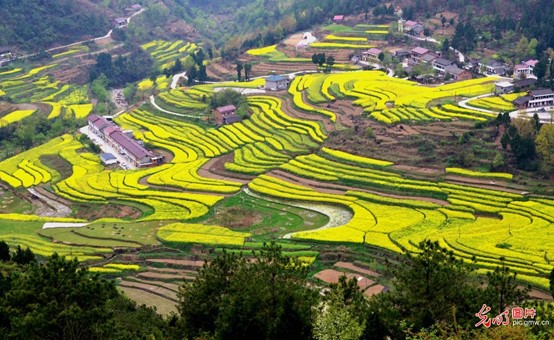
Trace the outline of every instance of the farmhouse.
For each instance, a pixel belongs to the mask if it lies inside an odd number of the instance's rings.
[[[127,27],[128,23],[127,18],[119,17],[120,18],[116,18],[113,20],[113,24],[115,28],[122,28]]]
[[[517,80],[513,82],[514,84],[514,88],[516,88],[520,91],[526,91],[530,90],[533,85],[535,85],[535,84],[537,80],[533,78],[526,78],[528,79]]]
[[[445,74],[447,68],[453,66],[454,64],[454,62],[444,58],[438,58],[434,60],[432,65],[435,70],[442,74]]]
[[[518,64],[514,66],[513,74],[513,78],[516,79],[524,79],[528,78],[533,75],[533,67],[524,63],[520,64]]]
[[[339,23],[344,21],[344,15],[335,15],[332,20],[333,20],[334,23]]]
[[[479,62],[478,66],[482,74],[489,75],[498,75],[502,76],[506,74],[506,65],[498,61],[494,60],[486,64]]]
[[[445,71],[447,75],[448,74],[456,81],[460,81],[472,79],[473,77],[471,72],[467,70],[463,69],[460,68],[455,65],[451,65],[453,66],[448,66]]]
[[[424,55],[430,53],[430,52],[428,49],[420,47],[417,47],[411,50],[411,58],[413,62],[418,63]]]
[[[377,48],[372,48],[368,50],[363,52],[361,57],[362,61],[364,61],[369,62],[367,61],[374,62],[379,62],[379,56],[382,52],[382,50]]]
[[[15,53],[13,53],[9,47],[0,47],[0,67],[2,67],[6,65],[10,62],[16,59]]]
[[[284,90],[288,89],[289,83],[290,82],[288,78],[283,76],[277,75],[273,75],[268,77],[265,79],[265,89],[268,90],[275,91]]]
[[[519,109],[523,109],[539,107],[550,106],[554,105],[554,92],[550,89],[536,89],[538,90],[529,91],[527,95],[516,99],[513,102],[515,106]]]
[[[137,12],[141,10],[142,8],[143,7],[139,4],[134,4],[130,6],[125,9],[125,11],[130,12]]]
[[[511,83],[506,81],[501,81],[503,82],[499,82],[495,83],[495,93],[499,95],[501,94],[512,93],[514,90],[514,84]]]
[[[236,107],[233,105],[227,105],[225,106],[216,108],[214,112],[215,120],[218,125],[232,124],[233,123],[241,121],[240,117],[236,115]]]
[[[126,132],[122,131],[120,127],[109,121],[104,117],[92,114],[87,117],[89,130],[115,149],[123,156],[137,167],[142,167],[161,163],[164,156],[156,154],[151,151],[146,149],[141,143],[133,138],[130,131]],[[105,159],[109,162],[109,158]]]

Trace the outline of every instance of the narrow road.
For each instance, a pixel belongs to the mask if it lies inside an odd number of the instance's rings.
[[[63,217],[67,216],[71,214],[71,209],[65,205],[61,203],[51,199],[39,193],[34,189],[29,187],[28,191],[33,195],[37,197],[55,210],[56,210],[56,216]]]
[[[110,29],[110,30],[106,35],[98,37],[91,39],[84,40],[61,46],[56,47],[45,50],[47,52],[49,52],[74,46],[77,45],[90,41],[95,41],[111,37],[112,33],[113,33],[113,29]],[[132,18],[144,12],[146,8],[142,8],[141,10],[137,12],[126,18],[128,23],[130,23]],[[17,58],[22,59],[30,57],[35,55],[37,54],[28,54]]]
[[[172,81],[170,87],[171,89],[175,89],[177,86],[178,82],[180,78],[188,79],[186,76],[186,72],[182,72],[182,73],[177,74],[173,76]]]
[[[184,117],[189,117],[193,118],[197,116],[178,113],[166,110],[157,105],[155,101],[155,98],[152,94],[150,97],[150,103],[158,110],[165,113],[177,116]]]
[[[496,111],[489,110],[472,106],[468,105],[467,102],[474,99],[489,97],[493,95],[494,94],[490,93],[488,94],[480,95],[478,96],[465,99],[459,102],[458,105],[464,108],[487,113],[498,114],[498,112]]]

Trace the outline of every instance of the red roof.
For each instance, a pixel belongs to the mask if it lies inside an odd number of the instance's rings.
[[[225,106],[216,108],[216,111],[221,114],[225,114],[229,113],[234,112],[236,111],[236,107],[233,105],[229,105]]]
[[[111,125],[112,123],[102,116],[99,116],[95,114],[92,114],[88,116],[87,120],[92,123],[93,126],[99,131]]]
[[[539,61],[535,59],[531,59],[527,61],[526,60],[525,64],[532,67],[535,67],[536,65]]]
[[[119,146],[123,148],[134,157],[139,160],[145,157],[154,157],[153,153],[145,148],[141,145],[134,139],[126,135],[120,131],[113,131],[110,136]]]
[[[413,49],[412,48],[412,53],[420,54],[421,55],[425,54],[429,52],[429,50],[421,47],[417,47]]]
[[[417,22],[415,21],[409,20],[405,22],[405,26],[413,27],[413,26],[417,25]]]
[[[340,21],[344,19],[344,15],[335,15],[333,18],[334,21]]]

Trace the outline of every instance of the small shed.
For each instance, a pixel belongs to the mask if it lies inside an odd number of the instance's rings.
[[[495,83],[495,93],[497,94],[501,94],[512,93],[514,90],[514,84],[510,82],[506,81],[501,81],[503,82],[499,82]]]
[[[335,23],[339,23],[344,21],[344,15],[335,15],[333,18],[333,22]]]
[[[112,154],[110,153],[102,153],[100,156],[101,160],[104,165],[110,165],[117,164],[118,162],[117,158]]]
[[[284,90],[288,89],[289,83],[290,82],[288,78],[283,76],[277,75],[273,75],[268,77],[265,79],[265,89],[268,90],[275,91]]]

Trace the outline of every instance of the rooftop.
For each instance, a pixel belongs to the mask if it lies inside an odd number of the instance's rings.
[[[344,19],[344,15],[335,15],[333,18],[333,20],[342,20]]]
[[[453,64],[453,62],[447,59],[443,58],[438,58],[436,59],[435,59],[434,63],[443,66],[449,66]]]
[[[405,26],[416,26],[414,25],[419,24],[415,21],[409,20],[405,22]]]
[[[502,81],[500,82],[495,83],[496,86],[501,87],[510,87],[515,85],[507,81]]]
[[[421,60],[428,62],[429,62],[433,61],[436,57],[435,55],[428,53],[424,54],[421,58]]]
[[[368,54],[377,55],[383,52],[381,51],[383,50],[376,48],[371,48],[365,52],[362,52]]]
[[[141,145],[134,139],[126,135],[120,131],[116,131],[109,136],[117,143],[117,144],[123,148],[137,159],[141,159],[145,157],[153,157],[153,153],[148,150]]]
[[[514,86],[521,87],[525,87],[530,86],[536,83],[536,79],[531,78],[527,78],[527,79],[518,80],[514,82]]]
[[[544,95],[554,94],[554,90],[553,92],[551,89],[538,89],[531,91],[529,94],[533,96]]]
[[[106,161],[118,159],[112,154],[110,153],[101,153],[100,156],[102,160]]]
[[[465,70],[460,68],[454,65],[455,66],[450,66],[446,68],[446,71],[454,75],[459,75],[467,71]]]
[[[535,59],[531,59],[523,63],[525,64],[532,67],[535,67],[536,65],[539,61]]]
[[[517,105],[524,104],[528,102],[533,98],[530,96],[521,96],[523,97],[519,97],[514,100],[513,103]]]
[[[412,48],[412,53],[415,53],[423,55],[424,54],[428,53],[429,51],[428,49],[421,47],[417,47],[413,49]]]
[[[278,82],[287,80],[289,79],[284,77],[284,76],[277,75],[273,75],[266,78],[266,81],[274,82]]]
[[[216,108],[216,111],[222,114],[228,113],[236,111],[236,107],[233,105],[227,105],[225,106],[224,106]]]

